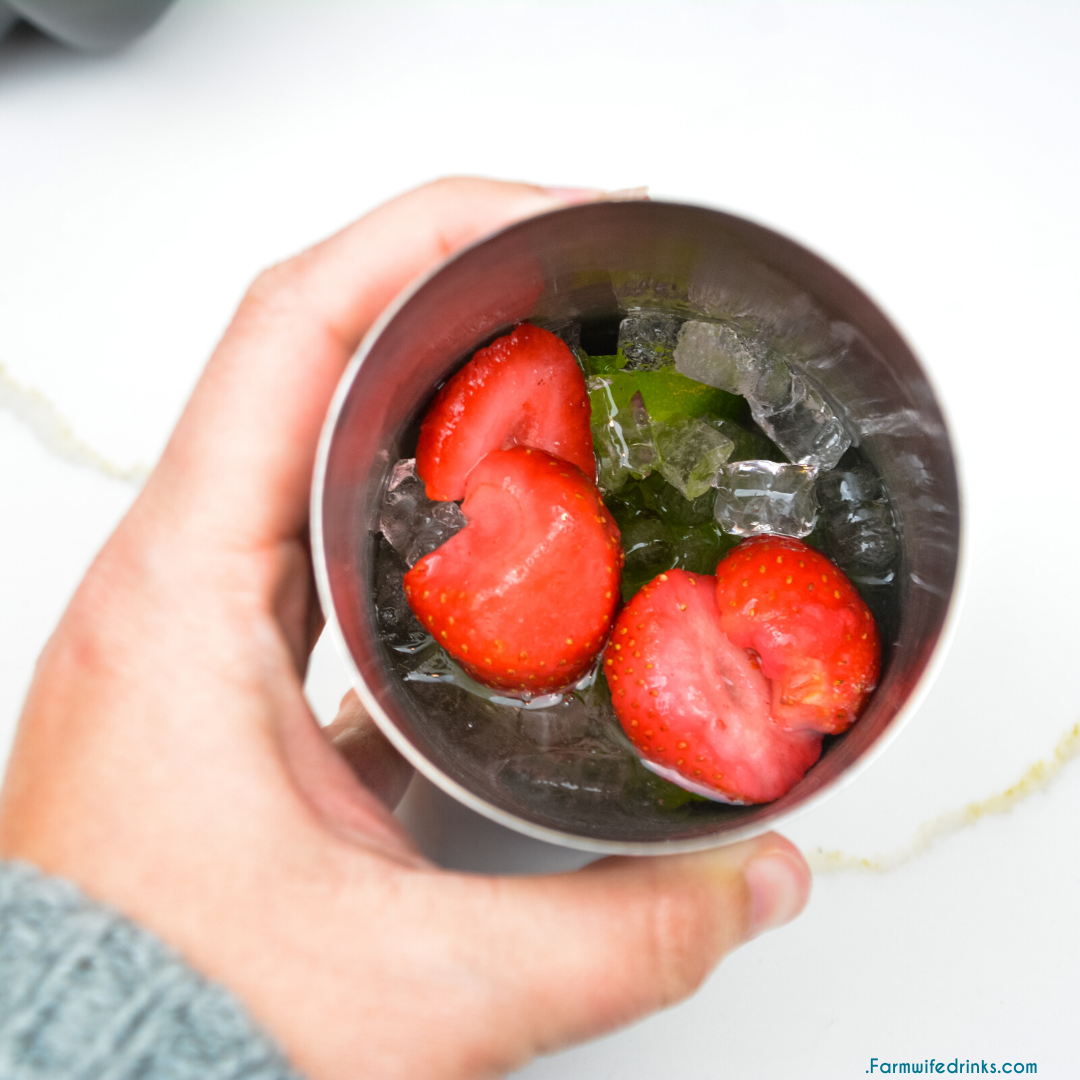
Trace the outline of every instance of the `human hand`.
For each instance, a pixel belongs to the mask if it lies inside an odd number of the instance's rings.
[[[160,935],[203,973],[231,988],[311,1079],[491,1076],[672,1003],[692,991],[722,955],[760,931],[793,918],[806,901],[810,875],[797,850],[777,835],[693,856],[604,860],[574,874],[529,878],[491,878],[443,872],[425,862],[384,804],[399,796],[408,772],[350,694],[334,727],[342,753],[321,733],[303,696],[303,673],[320,622],[306,539],[308,495],[317,436],[335,384],[367,327],[402,287],[447,254],[512,221],[558,206],[561,198],[531,186],[454,179],[430,185],[391,202],[320,245],[266,272],[255,282],[199,382],[156,471],[84,579],[38,665],[0,799],[0,853],[66,877]]]

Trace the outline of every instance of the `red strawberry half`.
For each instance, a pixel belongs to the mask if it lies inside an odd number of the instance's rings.
[[[517,693],[545,694],[568,687],[589,669],[607,636],[618,596],[622,554],[618,530],[592,481],[575,466],[541,450],[521,446],[489,452],[468,474],[462,509],[470,524],[417,563],[403,578],[409,604],[425,628],[475,679],[489,686]]]
[[[590,408],[584,376],[568,346],[553,333],[522,323],[511,332],[480,351],[439,390],[422,423],[416,454],[417,473],[425,483],[429,499],[443,501],[462,499],[467,475],[490,451],[522,444],[544,450],[575,465],[591,479],[595,478],[595,462],[590,424]]]
[[[829,560],[798,540],[772,536],[748,540],[732,551],[717,567],[717,602],[722,628],[734,645],[754,651],[760,659],[762,673],[772,681],[772,715],[792,731],[807,728],[834,735],[850,727],[877,682],[880,668],[881,647],[875,619],[847,577]]]
[[[603,668],[610,688],[616,716],[643,758],[733,802],[754,803],[772,801],[790,789],[820,756],[821,735],[809,731],[789,732],[770,717],[770,685],[751,654],[733,644],[723,632],[716,602],[716,578],[670,569],[640,590],[619,615],[604,655]]]

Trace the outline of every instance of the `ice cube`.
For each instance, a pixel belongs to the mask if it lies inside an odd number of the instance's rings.
[[[674,352],[682,320],[676,316],[667,313],[641,310],[632,312],[619,324],[618,349],[627,358],[626,370],[657,370],[671,367],[674,363]]]
[[[821,469],[832,469],[852,442],[843,423],[819,392],[807,384],[805,377],[790,366],[781,355],[725,324],[692,320],[683,324],[675,352],[675,370],[694,380],[746,397],[756,422],[791,461]]]
[[[731,420],[725,418],[707,417],[706,422],[733,441],[734,449],[729,461],[772,458],[782,460],[782,456],[774,445],[758,429],[750,430]]]
[[[752,405],[763,411],[773,412],[791,407],[801,388],[800,382],[794,378],[791,368],[778,354],[769,352],[759,358],[744,380],[744,395]]]
[[[879,580],[885,576],[899,555],[899,542],[881,481],[867,466],[858,465],[848,469],[836,469],[819,476],[816,491],[822,510],[822,521],[828,553],[844,571],[858,580]]]
[[[618,410],[611,391],[612,379],[600,376],[592,376],[587,381],[591,405],[591,423],[598,466],[598,487],[605,492],[617,491],[629,479],[628,454],[621,425],[618,421]]]
[[[467,525],[467,520],[458,503],[449,501],[445,502],[433,502],[432,517],[439,524],[453,533],[459,531]]]
[[[632,475],[638,478],[643,478],[659,465],[660,457],[651,420],[640,390],[631,397],[627,410],[623,410],[620,418],[623,428],[623,435],[627,450],[627,465]]]
[[[691,320],[682,325],[674,352],[675,370],[691,379],[736,394],[744,394],[749,380],[759,360],[759,351],[732,328],[723,324]]]
[[[755,420],[762,429],[792,462],[817,469],[833,469],[852,442],[842,422],[819,392],[808,385],[801,374],[792,372],[791,404],[778,410],[760,401],[750,398],[751,410]]]
[[[415,459],[403,459],[393,466],[380,510],[379,529],[398,553],[403,557],[415,531],[414,522],[421,512],[420,507],[426,500],[423,484],[415,474]]]
[[[439,547],[457,532],[466,526],[467,520],[457,503],[451,502],[429,502],[430,517],[419,526],[414,533],[405,553],[405,562],[411,567],[422,558]]]
[[[435,502],[427,498],[423,482],[416,474],[415,459],[402,459],[393,466],[380,510],[379,530],[409,567],[431,551],[440,546],[468,523],[458,505],[452,502]]]
[[[603,376],[593,376],[587,383],[592,404],[592,424],[599,467],[598,487],[605,492],[615,491],[623,485],[629,477],[644,478],[659,464],[660,456],[654,437],[651,421],[640,392],[636,393],[625,407],[619,408],[614,399],[611,379]]]
[[[416,458],[398,459],[392,468],[387,487],[388,492],[394,491],[404,483],[410,480],[419,480],[416,470]]]
[[[404,589],[403,575],[406,568],[402,560],[385,541],[380,539],[375,562],[375,606],[378,625],[385,639],[392,649],[403,654],[410,655],[432,640],[419,623],[408,604]]]
[[[619,490],[630,478],[630,471],[625,465],[619,448],[612,433],[607,430],[598,430],[594,435],[594,445],[598,466],[597,485],[602,492],[609,493]]]
[[[819,476],[816,490],[819,503],[823,510],[844,504],[855,504],[878,501],[883,498],[883,489],[880,481],[868,467],[861,465],[857,465],[849,469],[834,469]]]
[[[806,466],[762,460],[733,462],[724,468],[718,488],[714,513],[723,531],[740,536],[776,534],[803,538],[812,531],[816,522],[816,505],[814,495],[815,470]]]
[[[863,574],[879,575],[893,564],[900,549],[888,505],[881,503],[868,502],[854,505],[848,504],[835,507],[822,514],[828,551],[834,560],[845,572],[856,576]]]
[[[734,441],[703,420],[687,418],[676,423],[656,425],[656,442],[661,456],[661,473],[686,499],[693,500],[704,494],[715,482],[724,464],[729,458],[735,446]]]

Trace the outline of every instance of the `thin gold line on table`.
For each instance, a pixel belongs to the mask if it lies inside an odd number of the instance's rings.
[[[1049,759],[1039,761],[1029,767],[1019,779],[1002,792],[971,803],[933,819],[919,827],[911,843],[887,853],[866,857],[818,847],[804,852],[813,870],[818,874],[857,871],[881,873],[893,870],[926,852],[940,839],[969,827],[986,817],[1011,812],[1017,805],[1036,793],[1046,791],[1059,776],[1066,764],[1080,753],[1080,722],[1062,736]]]
[[[126,468],[113,463],[82,441],[74,432],[68,422],[41,392],[31,387],[25,387],[10,376],[4,366],[0,363],[0,408],[8,411],[25,424],[47,452],[75,466],[90,469],[111,478],[138,486],[143,485],[151,470],[140,463]]]

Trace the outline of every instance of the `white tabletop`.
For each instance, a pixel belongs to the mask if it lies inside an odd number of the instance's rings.
[[[1071,1030],[1079,988],[1080,766],[1066,760],[1076,740],[1080,590],[1074,404],[1078,399],[1080,8],[1069,4],[775,3],[274,3],[181,0],[151,35],[117,57],[85,58],[24,35],[0,45],[0,642],[0,748],[8,743],[36,656],[91,557],[133,498],[246,284],[260,268],[323,236],[391,195],[436,175],[465,172],[610,188],[635,186],[740,212],[798,238],[846,271],[889,311],[930,370],[950,414],[964,472],[968,539],[964,603],[951,652],[931,693],[898,742],[864,777],[788,830],[821,872],[805,917],[733,955],[693,1000],[610,1038],[533,1064],[521,1077],[593,1080],[855,1077],[881,1061],[1037,1062],[1039,1076],[1076,1076],[1080,1058]],[[449,864],[530,870],[564,858],[459,813],[454,828],[424,841]],[[325,718],[347,684],[336,656],[320,646],[309,682],[315,708]],[[417,786],[407,811],[418,824],[438,796]]]

